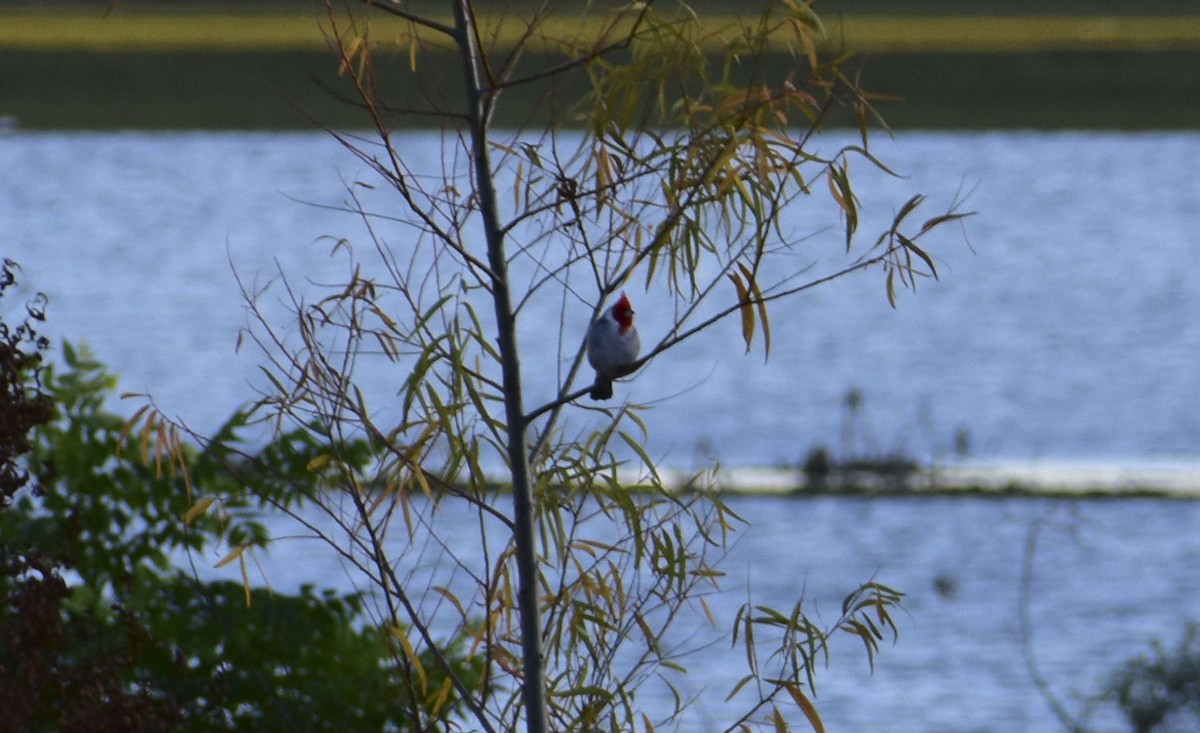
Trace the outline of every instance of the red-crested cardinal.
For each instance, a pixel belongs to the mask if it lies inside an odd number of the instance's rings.
[[[627,297],[623,292],[620,299],[590,326],[587,338],[586,349],[589,364],[596,370],[596,379],[589,396],[594,400],[606,400],[613,396],[612,380],[630,374],[640,349],[640,341],[634,322],[634,311]]]

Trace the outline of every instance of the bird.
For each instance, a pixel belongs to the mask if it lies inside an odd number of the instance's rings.
[[[586,348],[588,362],[596,372],[596,379],[589,393],[590,398],[598,401],[610,399],[613,395],[613,380],[631,373],[640,350],[640,340],[634,321],[634,311],[626,294],[622,293],[620,299],[590,326],[587,337]]]

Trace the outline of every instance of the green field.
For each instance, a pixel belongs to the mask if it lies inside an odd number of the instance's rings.
[[[854,64],[864,88],[903,99],[880,105],[895,127],[958,128],[992,127],[1164,129],[1200,127],[1200,7],[1191,2],[1135,4],[1143,14],[1133,14],[1127,5],[1095,2],[1099,15],[1084,14],[1079,3],[1064,3],[1057,14],[1035,13],[1027,2],[1004,5],[976,0],[955,5],[924,0],[923,15],[886,15],[869,0],[843,0],[825,20],[829,46],[856,52]],[[268,3],[259,12],[233,11],[210,5],[120,7],[106,18],[97,7],[38,10],[0,5],[0,115],[15,117],[24,128],[305,128],[317,121],[339,127],[362,125],[362,115],[329,92],[340,84],[329,45],[329,27],[316,10]],[[379,61],[394,81],[388,99],[397,107],[419,106],[437,81],[410,76],[406,24],[387,17],[371,21]],[[487,18],[488,39],[497,51],[513,46],[520,23]],[[719,12],[704,12],[702,39],[726,36],[735,19]],[[524,60],[530,69],[562,59],[562,50],[541,43]],[[569,37],[581,33],[578,18],[559,18],[548,35]],[[452,69],[431,45],[421,53],[421,69]],[[531,88],[509,108],[525,112],[543,96]],[[786,75],[790,60],[782,53],[768,59],[773,74]],[[560,104],[579,92],[569,87],[560,91]],[[957,9],[957,13],[927,14],[938,7]],[[500,121],[516,125],[526,120],[512,116]]]
[[[1075,15],[950,15],[932,16],[894,15],[837,15],[823,20],[829,45],[867,53],[919,52],[924,53],[1019,53],[1049,51],[1163,51],[1200,50],[1200,16]],[[328,47],[329,22],[317,12],[214,13],[210,12],[173,13],[120,10],[106,17],[92,11],[0,11],[0,50],[121,52],[134,51],[210,51],[219,52],[318,51]],[[542,28],[546,38],[594,38],[602,18],[562,15],[548,19]],[[484,35],[496,50],[508,50],[522,40],[524,26],[510,17],[489,16],[482,19]],[[736,32],[740,18],[722,11],[700,15],[700,44],[716,51],[720,41]],[[377,39],[393,39],[410,33],[407,23],[379,12],[372,20],[371,31]],[[534,51],[553,52],[559,44],[533,39]],[[787,28],[780,28],[780,47],[786,42]],[[451,24],[451,17],[436,17],[442,23]]]

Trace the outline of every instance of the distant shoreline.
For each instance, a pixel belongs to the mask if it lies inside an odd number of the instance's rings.
[[[1151,461],[982,460],[952,462],[944,465],[920,468],[900,483],[888,476],[860,472],[820,488],[813,488],[800,468],[724,468],[715,473],[669,469],[658,471],[665,485],[679,491],[693,490],[735,494],[785,496],[973,496],[996,497],[1016,496],[1074,498],[1161,498],[1200,500],[1200,461],[1167,460]]]
[[[319,27],[317,13],[306,6],[267,4],[263,13],[232,12],[213,5],[192,13],[179,6],[123,7],[107,19],[94,7],[40,11],[0,4],[0,116],[16,121],[22,129],[295,129],[364,127],[366,116],[343,98],[353,96]],[[1140,130],[1200,129],[1200,16],[1126,15],[935,15],[931,16],[835,15],[826,18],[830,42],[857,50],[848,67],[866,90],[876,95],[876,107],[894,129],[1095,129]],[[447,57],[426,49],[417,56],[418,76],[411,74],[409,53],[393,43],[376,46],[375,61],[386,84],[385,97],[395,109],[422,109],[432,90],[456,90]],[[499,109],[498,125],[539,127],[566,109],[585,92],[587,80],[580,73],[554,89],[529,85],[513,90]],[[795,66],[787,54],[766,56],[763,79],[785,81]],[[544,51],[525,54],[527,68],[547,67],[561,60],[561,54]],[[423,114],[395,115],[397,127],[429,128],[437,123]],[[701,17],[715,25],[733,20],[728,14],[706,11]],[[858,121],[846,113],[833,124],[852,127]]]
[[[0,51],[0,115],[18,120],[23,130],[190,129],[293,130],[326,126],[345,129],[368,126],[366,116],[346,100],[345,80],[336,79],[332,56],[317,52],[232,53],[148,52],[115,53]],[[923,54],[874,55],[854,62],[864,88],[887,97],[875,104],[892,129],[1007,129],[1174,130],[1200,129],[1200,55],[1197,51],[1162,53]],[[520,89],[508,97],[495,122],[502,127],[545,125],[541,115],[549,104],[561,110],[583,94],[578,87],[553,90]],[[388,99],[397,109],[422,103],[426,82],[416,83],[401,68],[408,62],[392,57],[395,67]],[[424,115],[396,116],[396,127],[429,128],[435,123]],[[766,74],[786,78],[788,60],[773,56]],[[846,113],[833,126],[852,126],[856,122]],[[430,61],[427,68],[445,70],[449,65]]]

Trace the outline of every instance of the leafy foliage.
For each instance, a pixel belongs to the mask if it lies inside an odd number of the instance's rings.
[[[104,408],[117,383],[87,352],[63,345],[64,371],[41,366],[18,373],[30,404],[52,407],[23,448],[29,465],[39,467],[37,486],[19,494],[0,515],[1,592],[7,601],[0,619],[0,704],[13,731],[49,725],[64,730],[341,730],[422,729],[452,713],[457,703],[429,658],[407,659],[390,636],[363,624],[366,611],[362,594],[342,595],[305,586],[294,596],[228,581],[202,581],[177,568],[185,554],[204,564],[219,545],[238,547],[241,563],[248,548],[264,548],[268,533],[255,517],[262,506],[296,507],[311,499],[315,486],[310,464],[322,449],[301,433],[281,436],[251,455],[235,453],[244,416],[236,414],[220,433],[222,440],[206,452],[177,444],[170,463],[119,460],[118,453],[135,454],[160,440],[159,423],[139,420],[140,431]],[[438,652],[460,678],[479,678],[479,666],[468,660],[461,642],[450,641]],[[190,490],[223,497],[219,510],[183,519]],[[433,667],[424,686],[414,687],[404,673],[415,662]],[[365,445],[346,446],[344,460],[366,461]],[[10,436],[3,442],[10,450],[20,443]]]
[[[34,427],[46,423],[51,417],[50,399],[40,387],[43,354],[49,344],[46,338],[38,333],[35,326],[44,319],[45,296],[40,295],[26,306],[26,317],[13,328],[0,319],[0,508],[6,506],[16,492],[29,482],[29,472],[23,469],[23,456],[31,450],[28,434]],[[0,303],[8,289],[16,285],[17,263],[6,258],[0,271]]]
[[[140,640],[138,624],[119,611],[104,630],[90,614],[64,613],[72,594],[59,573],[59,566],[39,549],[16,540],[12,520],[29,502],[22,490],[41,497],[53,473],[30,457],[37,446],[30,433],[54,420],[52,397],[47,391],[43,356],[50,342],[36,331],[45,317],[45,296],[39,293],[26,307],[26,317],[14,327],[0,319],[0,371],[4,384],[0,399],[0,476],[4,477],[0,505],[0,575],[0,710],[0,730],[24,731],[53,727],[64,731],[110,729],[137,731],[174,731],[183,720],[178,706],[145,680],[135,686],[126,685],[122,672],[130,651]],[[0,301],[16,282],[17,264],[6,259],[0,277]]]

